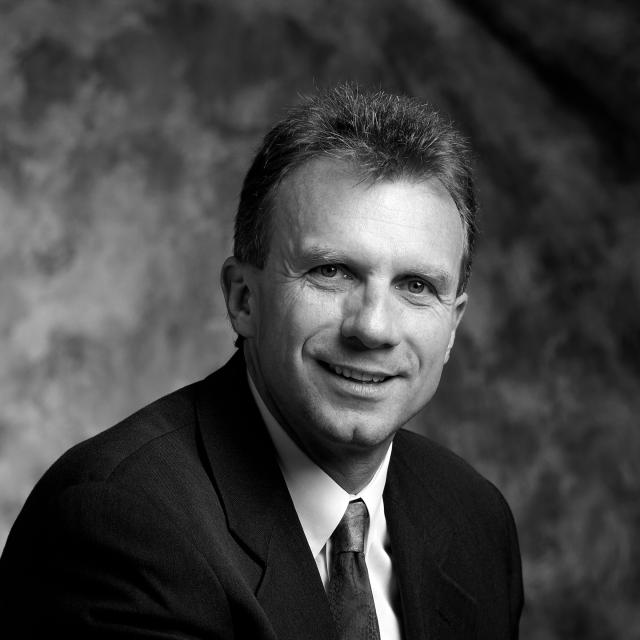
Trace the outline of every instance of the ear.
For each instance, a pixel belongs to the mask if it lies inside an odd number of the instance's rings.
[[[252,312],[252,291],[250,271],[254,268],[247,264],[240,262],[234,257],[230,257],[225,260],[221,270],[221,284],[229,317],[234,330],[237,334],[246,338],[254,335],[254,316]]]
[[[456,299],[454,303],[453,316],[453,324],[447,349],[445,354],[444,363],[448,362],[454,343],[457,329],[466,308],[468,297],[467,293],[461,293]]]

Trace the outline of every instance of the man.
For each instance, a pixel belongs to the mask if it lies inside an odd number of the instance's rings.
[[[174,638],[321,639],[516,638],[522,602],[520,559],[512,516],[500,493],[456,456],[432,442],[401,429],[433,396],[464,311],[475,229],[475,206],[468,151],[460,136],[424,104],[384,93],[364,94],[347,85],[298,106],[268,134],[244,182],[237,218],[234,254],[222,267],[222,287],[240,350],[221,370],[144,408],[120,424],[71,450],[41,479],[14,526],[0,564],[4,626],[11,625],[14,637],[36,638],[53,631],[66,638]]]

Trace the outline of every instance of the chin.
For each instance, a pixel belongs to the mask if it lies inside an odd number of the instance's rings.
[[[369,420],[358,419],[353,421],[343,420],[328,427],[322,430],[336,443],[354,447],[361,449],[374,449],[389,441],[389,440],[400,427],[390,429],[387,422],[384,426],[374,424]]]

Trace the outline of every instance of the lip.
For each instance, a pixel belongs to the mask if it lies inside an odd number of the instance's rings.
[[[337,379],[342,381],[360,386],[373,387],[382,387],[397,375],[381,369],[364,368],[345,364],[337,364],[322,360],[318,360],[322,368]]]

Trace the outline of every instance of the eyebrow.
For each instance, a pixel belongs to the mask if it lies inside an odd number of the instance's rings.
[[[452,274],[445,268],[439,265],[419,264],[413,264],[403,269],[403,273],[408,275],[413,276],[432,282],[438,289],[443,291],[453,287],[455,279],[457,274]],[[302,250],[300,256],[302,260],[312,262],[323,261],[348,265],[354,262],[354,257],[342,251],[337,251],[331,248],[318,245],[310,245]]]
[[[353,259],[349,255],[343,252],[319,245],[312,245],[302,249],[300,253],[303,260],[310,261],[316,261],[345,262]]]

